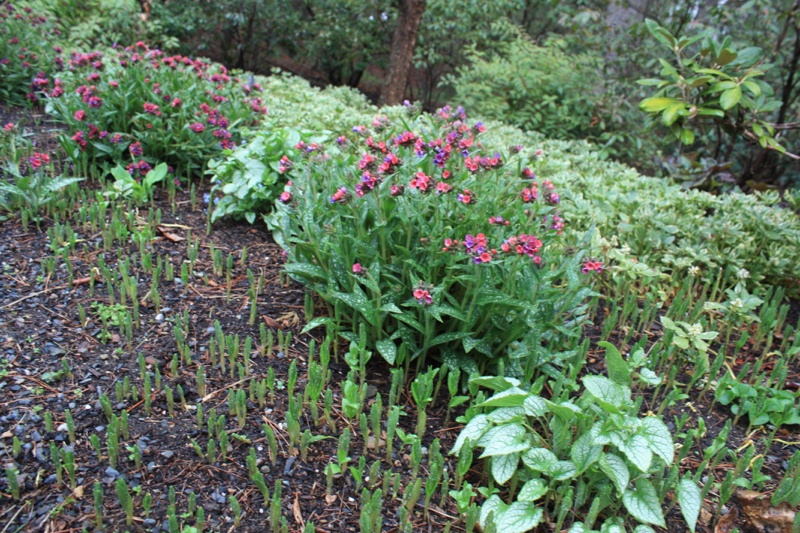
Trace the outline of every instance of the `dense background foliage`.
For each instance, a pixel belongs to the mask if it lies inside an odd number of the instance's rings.
[[[764,47],[758,65],[780,104],[763,117],[767,122],[791,125],[778,131],[778,141],[792,153],[798,144],[793,130],[797,107],[800,37],[795,27],[798,16],[791,1],[740,0],[714,6],[687,1],[665,3],[636,0],[613,2],[606,0],[505,0],[494,2],[467,1],[458,3],[430,0],[427,4],[417,44],[408,96],[431,110],[445,102],[468,105],[476,113],[565,139],[585,138],[600,144],[603,156],[621,160],[649,174],[670,175],[710,189],[753,188],[791,183],[798,175],[793,159],[759,147],[757,143],[714,126],[700,129],[689,145],[667,142],[665,132],[646,127],[637,103],[652,92],[636,84],[637,79],[654,77],[662,67],[658,59],[672,60],[674,55],[647,32],[644,21],[650,17],[676,36],[692,36],[707,30],[715,41],[730,37],[733,48]],[[306,0],[298,3],[275,0],[236,0],[208,1],[162,0],[154,3],[154,12],[166,36],[180,39],[183,53],[207,55],[236,67],[268,74],[270,66],[282,66],[324,84],[344,84],[376,93],[386,66],[398,3],[387,1]],[[507,69],[509,63],[527,68]],[[530,69],[534,57],[538,68]]]

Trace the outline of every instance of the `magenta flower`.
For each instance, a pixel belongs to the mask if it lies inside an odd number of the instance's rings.
[[[429,291],[421,288],[418,288],[413,291],[413,295],[417,300],[418,303],[422,305],[432,305],[433,301],[432,297]]]
[[[601,273],[604,268],[603,264],[599,261],[593,260],[589,260],[585,261],[583,266],[581,270],[582,273],[587,274],[592,273],[590,272]]]
[[[205,129],[205,125],[199,122],[195,122],[190,125],[190,129],[194,132],[196,133],[200,133],[204,131]]]
[[[353,274],[358,275],[364,274],[365,270],[360,263],[354,263],[352,266],[352,270]]]
[[[80,109],[76,111],[75,110],[74,116],[73,114],[75,120],[79,121],[83,121],[85,118],[86,114],[84,110]]]
[[[292,197],[290,192],[286,191],[284,191],[279,197],[279,201],[282,203],[287,204],[291,201]]]
[[[341,187],[333,195],[330,200],[331,203],[344,203],[348,200],[349,196],[348,191],[346,187]]]
[[[160,110],[158,105],[149,102],[145,102],[143,105],[144,111],[149,114],[160,116],[161,114]]]
[[[15,124],[10,122],[3,126],[4,131],[9,132],[10,132],[15,128]]]
[[[43,164],[50,164],[50,155],[43,153],[34,152],[32,156],[28,159],[31,166],[35,169],[39,169]]]
[[[134,157],[138,157],[142,155],[143,151],[143,150],[140,143],[138,142],[134,142],[129,146],[129,150],[130,154]]]

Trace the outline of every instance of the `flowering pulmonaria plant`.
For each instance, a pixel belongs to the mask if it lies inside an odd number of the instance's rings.
[[[68,154],[85,171],[106,168],[108,159],[123,165],[143,159],[151,166],[164,162],[176,169],[178,176],[200,175],[209,159],[237,146],[241,140],[241,128],[257,125],[266,112],[257,84],[248,85],[246,90],[224,67],[183,56],[169,56],[140,42],[109,55],[99,52],[73,53],[65,70],[51,80],[40,74],[34,81],[34,92],[37,98],[47,103],[47,110],[68,126],[69,132],[61,141]]]
[[[287,253],[287,272],[312,288],[331,306],[331,315],[347,322],[351,330],[341,334],[354,340],[363,327],[368,341],[389,363],[399,364],[412,358],[432,356],[469,372],[485,367],[498,358],[505,358],[505,368],[522,372],[539,359],[527,356],[540,347],[542,335],[561,335],[565,323],[577,324],[575,310],[591,291],[582,284],[580,253],[563,241],[564,221],[558,210],[560,198],[551,180],[537,181],[524,147],[516,147],[512,154],[483,153],[481,137],[486,127],[467,123],[464,110],[445,108],[433,117],[423,116],[397,130],[384,116],[377,119],[370,128],[361,126],[327,146],[296,144],[302,155],[291,162],[281,160],[280,169],[292,179],[274,213],[265,218]]]

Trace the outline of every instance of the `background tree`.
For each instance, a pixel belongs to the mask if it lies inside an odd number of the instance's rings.
[[[418,33],[426,5],[426,0],[400,0],[398,15],[393,38],[389,61],[389,65],[379,103],[392,105],[400,103],[404,96],[416,44]]]

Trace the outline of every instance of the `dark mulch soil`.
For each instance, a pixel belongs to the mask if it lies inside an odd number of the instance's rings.
[[[43,266],[59,246],[50,237],[54,222],[24,229],[16,218],[0,224],[0,454],[4,466],[14,462],[19,466],[22,498],[15,501],[4,478],[0,482],[0,531],[77,531],[94,529],[93,484],[98,481],[104,488],[103,512],[106,531],[166,531],[170,488],[176,493],[177,516],[182,525],[193,525],[193,516],[185,516],[190,492],[206,513],[206,531],[266,531],[269,511],[247,474],[246,458],[251,445],[271,492],[278,483],[282,488],[281,512],[292,531],[302,531],[304,522],[312,521],[320,532],[359,531],[361,494],[350,475],[335,478],[332,497],[326,497],[325,467],[336,453],[338,435],[349,425],[352,431],[351,465],[357,465],[363,446],[358,430],[340,413],[340,385],[349,370],[340,357],[331,363],[335,431],[324,424],[316,427],[305,409],[301,427],[331,438],[311,444],[306,460],[291,452],[284,423],[291,392],[279,387],[265,409],[248,401],[247,423],[240,428],[226,406],[229,390],[248,390],[249,382],[266,378],[271,367],[279,383],[287,383],[290,363],[296,360],[299,376],[296,391],[303,392],[312,334],[299,334],[305,323],[306,296],[302,287],[281,275],[282,252],[263,228],[222,222],[208,236],[202,202],[194,203],[188,192],[180,192],[174,205],[160,197],[152,208],[130,209],[133,235],[158,208],[162,211],[160,230],[150,252],[173,266],[176,279],[159,281],[160,310],[147,297],[151,278],[141,267],[141,249],[134,243],[117,241],[105,248],[101,234],[76,220],[72,222],[79,244],[68,254],[72,275],[59,254],[55,274],[47,275]],[[102,264],[114,271],[123,258],[130,258],[130,274],[138,280],[141,324],[129,342],[117,327],[103,328],[99,310],[113,303],[97,267]],[[731,415],[727,407],[709,406],[710,394],[705,399],[685,398],[663,412],[671,428],[685,411],[691,414],[688,428],[696,424],[696,413],[704,418],[707,432],[681,467],[693,468]],[[397,493],[384,494],[383,531],[399,531],[399,507],[412,476],[409,449],[396,439],[392,461],[386,461],[384,449],[367,451],[366,466],[380,460],[381,472],[400,475]],[[779,480],[792,453],[798,449],[797,436],[783,430],[769,451],[758,445],[765,432],[746,434],[743,422],[732,429],[727,446],[740,450],[751,442],[766,459],[763,472]],[[209,345],[219,326],[226,335],[252,336],[254,341],[248,376],[224,372],[210,363]],[[205,413],[226,414],[230,446],[226,458],[211,462],[198,458],[190,441],[195,440],[204,451],[209,439],[207,428],[198,429],[195,407],[201,403]],[[22,122],[34,135],[37,150],[55,152],[57,128],[37,112],[0,108],[0,123]],[[115,468],[109,467],[105,445],[108,421],[98,398],[105,393],[112,399],[114,413],[128,412],[131,436],[121,443],[120,459]],[[439,488],[426,518],[419,503],[410,516],[414,531],[439,531],[459,514],[452,500],[439,497]],[[446,391],[429,408],[424,446],[439,438],[444,452],[449,450],[461,427],[445,420]],[[153,393],[150,414],[145,409],[138,354],[142,355],[152,379],[157,369],[164,383],[184,391],[185,407],[176,396],[174,417],[169,415],[164,393]],[[67,473],[59,484],[49,453],[51,443],[75,453],[76,488],[70,490]],[[176,351],[173,329],[184,313],[189,316],[188,343],[193,364],[180,364],[176,374],[170,364]],[[385,402],[389,393],[389,368],[376,357],[368,367],[371,403],[379,393]],[[135,491],[135,523],[129,528],[116,498],[115,481],[121,475]],[[276,346],[261,355],[259,325],[263,324],[276,335],[292,334],[288,351]],[[248,325],[250,312],[248,269],[266,281],[257,303],[257,323]],[[235,258],[230,278],[214,274],[212,248]],[[188,261],[191,241],[201,241],[193,275],[187,284],[180,281],[181,265]],[[397,400],[407,413],[399,425],[413,433],[417,413],[406,392]],[[262,424],[274,428],[280,450],[274,463],[269,460]],[[140,399],[116,398],[116,388],[128,377]],[[605,372],[601,350],[591,350],[587,370]],[[670,532],[686,531],[675,507],[668,515]],[[713,532],[713,508],[707,508],[698,530]],[[197,389],[196,362],[205,367],[205,396]],[[235,524],[228,496],[236,498],[242,509],[241,523]],[[74,416],[76,440],[71,444],[66,425],[66,409]],[[719,482],[736,459],[732,457],[713,472]],[[148,516],[140,508],[143,495],[150,494],[154,502]],[[138,468],[128,456],[135,446],[141,451],[142,463]],[[95,434],[103,444],[99,458],[89,439]],[[476,466],[468,479],[479,484],[483,473]],[[660,405],[646,397],[644,409],[656,412]],[[589,327],[585,333],[596,343],[600,330]],[[12,462],[14,436],[23,446]],[[45,430],[45,413],[53,417],[53,431]],[[81,324],[77,306],[86,309],[87,321]],[[243,266],[238,259],[246,246],[248,258]],[[427,460],[423,459],[419,475],[426,476]],[[57,375],[66,361],[70,374]],[[452,473],[456,463],[449,457],[447,469]],[[463,521],[452,528],[463,531]]]

